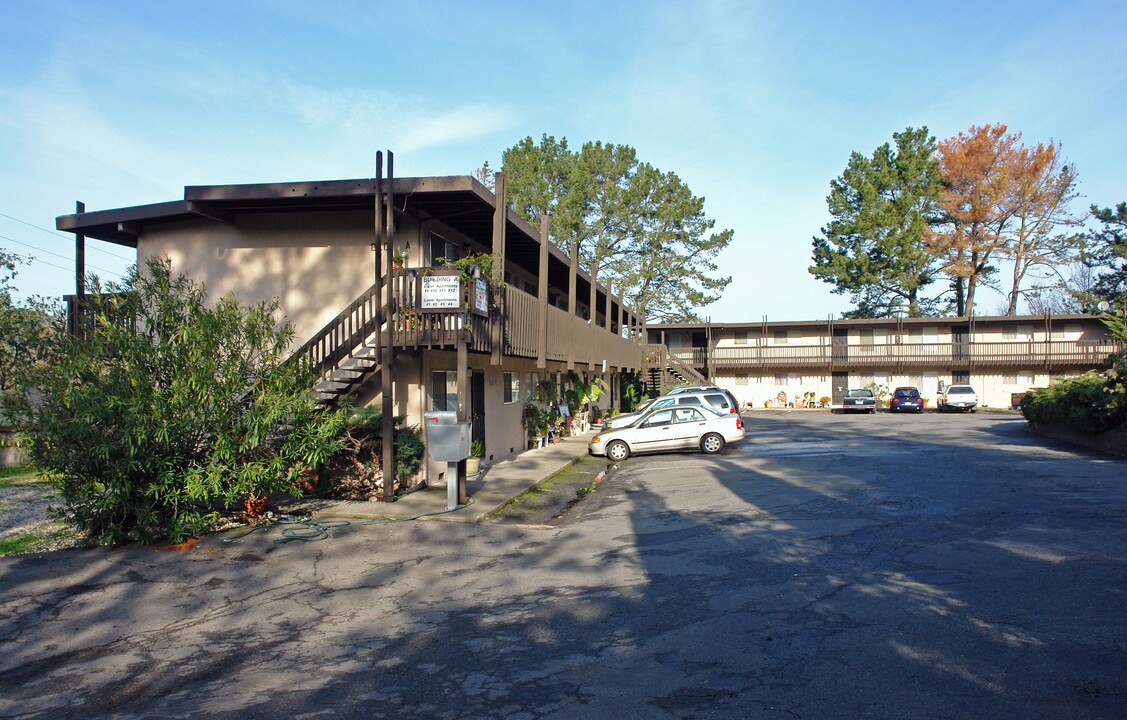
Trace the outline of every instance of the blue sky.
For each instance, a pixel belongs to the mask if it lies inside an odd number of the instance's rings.
[[[926,125],[941,140],[977,124],[1004,122],[1028,143],[1059,141],[1080,175],[1081,209],[1127,201],[1125,131],[1127,127],[1127,3],[1114,2],[527,2],[140,1],[0,0],[0,249],[37,257],[16,279],[20,294],[59,295],[73,291],[73,240],[51,233],[55,216],[73,211],[75,199],[93,210],[180,199],[185,185],[371,177],[376,149],[392,149],[398,176],[467,174],[525,136],[564,135],[575,148],[590,139],[632,145],[642,160],[681,176],[706,202],[707,213],[736,236],[721,258],[721,272],[735,276],[723,299],[700,312],[718,322],[818,319],[849,309],[847,300],[809,275],[811,239],[828,220],[824,197],[853,150],[868,154],[904,127]],[[87,262],[111,278],[131,261],[129,249],[91,241]],[[979,306],[988,313],[1002,306],[1003,296],[987,291]]]

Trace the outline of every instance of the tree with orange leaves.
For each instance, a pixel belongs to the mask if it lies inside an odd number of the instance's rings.
[[[977,126],[939,143],[937,151],[942,178],[939,205],[945,223],[931,235],[931,248],[945,259],[944,270],[952,277],[957,315],[971,316],[978,284],[989,281],[998,268],[993,263],[1002,257],[1013,262],[1012,281],[1008,295],[1008,314],[1016,314],[1018,299],[1027,291],[1021,288],[1030,270],[1039,267],[1051,270],[1078,260],[1083,237],[1063,231],[1080,223],[1069,211],[1069,204],[1077,197],[1075,169],[1061,156],[1060,144],[1039,144],[1033,148],[1020,145],[1021,133],[1009,133],[1005,124]]]
[[[945,258],[944,270],[952,277],[957,315],[970,316],[973,312],[975,292],[979,283],[988,280],[996,270],[991,261],[1004,251],[1008,242],[1005,230],[1014,213],[1009,181],[1010,159],[1020,136],[1008,133],[1006,124],[971,126],[969,131],[939,142],[937,152],[943,182],[938,204],[946,223],[930,237],[933,251]]]

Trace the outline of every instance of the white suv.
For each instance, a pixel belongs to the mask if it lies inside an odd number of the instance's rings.
[[[978,404],[976,390],[970,385],[950,385],[941,395],[939,407],[939,411],[956,410],[967,410],[971,412],[975,412]]]

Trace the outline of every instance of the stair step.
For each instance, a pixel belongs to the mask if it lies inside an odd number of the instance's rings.
[[[335,381],[333,380],[325,380],[316,384],[314,389],[319,392],[330,392],[338,394],[351,386],[351,383]]]
[[[341,364],[339,368],[341,370],[367,372],[378,366],[374,360],[366,358],[353,356],[345,359]]]
[[[351,384],[363,377],[364,372],[358,369],[341,367],[333,371],[330,376],[329,381],[342,382]]]

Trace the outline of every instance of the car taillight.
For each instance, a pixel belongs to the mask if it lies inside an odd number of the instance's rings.
[[[738,414],[738,410],[734,407],[730,408],[730,414]]]
[[[742,429],[743,425],[741,417],[737,414],[736,423],[736,428],[738,429]]]

